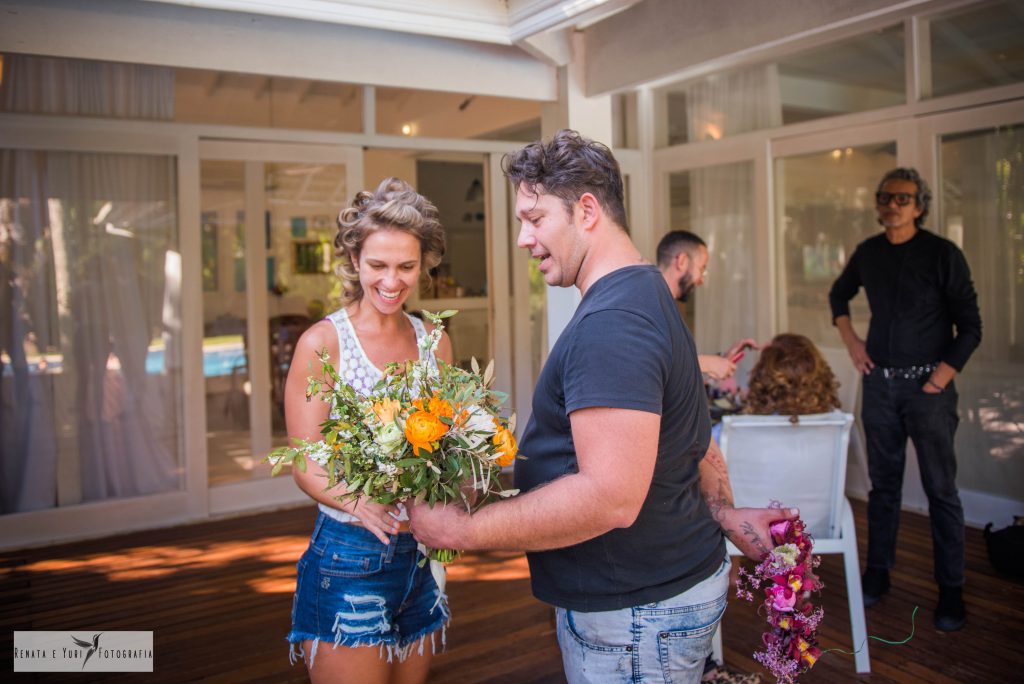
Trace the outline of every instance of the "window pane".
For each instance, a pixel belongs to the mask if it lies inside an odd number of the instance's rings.
[[[214,486],[249,476],[253,464],[249,415],[250,391],[245,246],[245,205],[244,162],[202,160],[200,170],[201,192],[201,224],[204,245],[215,241],[218,247],[216,254],[204,254],[204,310],[203,369],[206,401],[208,472],[209,485]],[[215,278],[208,289],[205,267],[215,259]]]
[[[174,119],[174,92],[175,70],[169,67],[3,53],[0,57],[2,72],[0,79],[0,111],[20,113],[71,116],[169,120]]]
[[[176,159],[169,156],[0,150],[0,495],[0,513],[34,510],[176,490],[182,486],[180,308],[181,260],[176,212]]]
[[[992,2],[936,16],[930,20],[930,48],[933,97],[1024,81],[1024,17],[1019,0],[1012,1]]]
[[[469,138],[531,142],[540,138],[541,103],[527,100],[489,96],[381,87],[376,89],[377,132],[382,134],[454,138]]]
[[[483,366],[492,358],[488,301],[488,260],[486,230],[487,221],[482,163],[419,160],[416,164],[417,190],[437,206],[446,237],[446,251],[441,264],[431,272],[431,281],[421,290],[417,307],[434,311],[447,308],[459,309],[459,314],[448,321],[446,329],[452,343],[455,364],[468,369],[474,356]]]
[[[216,232],[219,246],[217,288],[204,294],[204,374],[206,391],[209,483],[213,486],[269,476],[269,468],[262,463],[263,453],[253,454],[253,431],[263,427],[250,423],[252,402],[270,402],[272,444],[279,447],[288,443],[284,419],[284,385],[298,338],[311,324],[333,309],[340,296],[340,282],[333,272],[333,240],[336,233],[335,215],[349,201],[345,165],[286,163],[263,163],[264,210],[259,218],[260,244],[253,246],[266,254],[255,277],[262,291],[256,293],[247,290],[246,193],[260,190],[246,187],[244,162],[203,160],[201,164],[202,226]],[[268,397],[252,397],[252,345],[248,331],[248,306],[251,297],[267,298],[269,364],[270,390]]]
[[[961,487],[1019,500],[1020,483],[1024,481],[1024,435],[1021,425],[1024,396],[1024,123],[1015,126],[942,136],[940,145],[941,163],[941,206],[937,222],[939,231],[962,246],[974,279],[984,328],[983,340],[956,381],[960,395],[960,424],[956,437],[958,458],[962,459],[957,478]]]
[[[874,192],[881,177],[897,165],[895,143],[839,148],[830,151],[778,159],[775,163],[776,204],[778,208],[776,249],[779,279],[779,332],[793,332],[805,335],[821,347],[835,347],[841,344],[831,320],[828,291],[857,245],[880,230],[876,222]],[[865,297],[861,293],[851,301],[851,317],[858,332],[865,337],[869,315]]]
[[[271,384],[272,441],[275,447],[289,444],[284,421],[284,387],[297,340],[307,328],[337,308],[342,293],[341,282],[334,272],[334,239],[337,233],[336,218],[340,210],[350,202],[352,192],[347,186],[347,168],[341,164],[266,163],[264,167],[265,199],[265,228],[267,232],[266,287],[268,294],[268,318]],[[268,469],[262,466],[257,472],[266,477]]]
[[[726,136],[826,117],[897,105],[905,103],[904,50],[903,26],[892,27],[793,55],[775,62],[723,72],[667,87],[658,92],[664,99],[665,133],[657,145],[662,146],[718,139]]]
[[[756,291],[756,260],[753,199],[753,162],[741,162],[670,174],[670,229],[691,231],[706,241],[709,251],[709,259],[704,285],[696,288],[681,306],[684,318],[694,334],[698,352],[713,354],[725,349],[739,339],[755,335],[757,330]]]

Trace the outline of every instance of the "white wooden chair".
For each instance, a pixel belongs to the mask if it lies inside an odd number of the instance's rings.
[[[788,416],[728,416],[724,418],[720,445],[726,458],[736,507],[765,507],[774,499],[786,507],[797,507],[814,541],[814,554],[843,554],[851,623],[852,649],[862,648],[855,656],[856,672],[870,673],[870,667],[854,519],[851,506],[844,493],[847,455],[853,417],[850,413],[836,412],[803,416],[794,424]],[[721,664],[721,633],[715,632],[713,657]],[[729,555],[741,555],[737,549],[729,543]]]
[[[866,441],[861,420],[859,419],[861,394],[862,374],[855,368],[846,347],[821,347],[819,350],[839,383],[838,397],[841,410],[854,415],[854,422],[851,431],[847,470],[846,492],[853,498],[865,500],[871,488],[867,464]]]

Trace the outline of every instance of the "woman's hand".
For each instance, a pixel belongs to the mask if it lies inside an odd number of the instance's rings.
[[[399,513],[397,506],[391,504],[387,505],[381,504],[364,497],[360,497],[355,499],[337,503],[338,508],[349,514],[356,516],[364,527],[371,532],[385,545],[389,544],[389,536],[397,533],[399,529],[399,523],[396,517]]]
[[[757,350],[761,348],[753,338],[743,338],[732,345],[727,351],[721,355],[727,359],[732,360],[740,353],[748,349]]]

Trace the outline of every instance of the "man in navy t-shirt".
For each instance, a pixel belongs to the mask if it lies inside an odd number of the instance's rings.
[[[517,244],[531,252],[548,286],[579,287],[583,301],[550,352],[535,389],[532,414],[519,446],[528,459],[517,463],[515,478],[522,495],[487,506],[470,517],[459,507],[410,507],[413,533],[434,548],[527,550],[535,596],[557,607],[558,637],[569,682],[606,681],[611,677],[699,682],[714,630],[725,607],[729,567],[722,531],[750,556],[758,559],[766,551],[768,522],[782,516],[776,509],[733,509],[727,473],[718,450],[709,451],[710,421],[694,344],[659,270],[645,262],[627,234],[622,181],[617,163],[608,148],[564,129],[547,141],[533,143],[504,159],[505,172],[517,191],[516,214],[522,224]]]

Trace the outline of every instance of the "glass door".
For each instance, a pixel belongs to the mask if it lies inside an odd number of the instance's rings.
[[[455,365],[469,369],[473,357],[484,367],[494,355],[491,333],[489,298],[490,289],[488,223],[483,155],[475,159],[439,158],[435,155],[425,155],[415,161],[415,188],[437,206],[446,237],[446,252],[441,263],[432,273],[417,295],[410,298],[407,309],[417,314],[422,309],[433,311],[457,309],[459,314],[448,321],[446,329],[452,342]]]
[[[875,218],[874,193],[879,179],[888,171],[897,166],[896,143],[892,141],[858,145],[836,146],[829,149],[778,157],[774,160],[776,272],[779,297],[778,331],[804,334],[821,347],[842,346],[833,327],[828,301],[828,291],[858,244],[879,231]],[[869,316],[865,297],[858,296],[851,304],[851,317],[861,334],[865,334]]]
[[[212,495],[211,509],[232,509],[253,496],[266,496],[268,487],[287,499],[297,493],[289,478],[267,483],[271,470],[261,460],[273,448],[287,443],[283,406],[284,386],[296,342],[305,329],[338,306],[340,283],[333,271],[333,247],[337,215],[361,182],[361,151],[342,147],[209,142],[201,145],[200,188],[203,301],[203,365],[206,417],[207,475]]]
[[[1019,508],[1024,469],[1020,455],[1024,450],[1024,324],[1024,120],[1024,102],[993,107],[983,113],[959,113],[932,117],[924,123],[922,135],[928,138],[927,148],[935,154],[932,190],[936,196],[930,228],[960,246],[970,267],[983,323],[982,342],[956,380],[961,421],[955,438],[959,463],[958,478],[968,520],[983,521],[1007,519],[1006,511]]]

